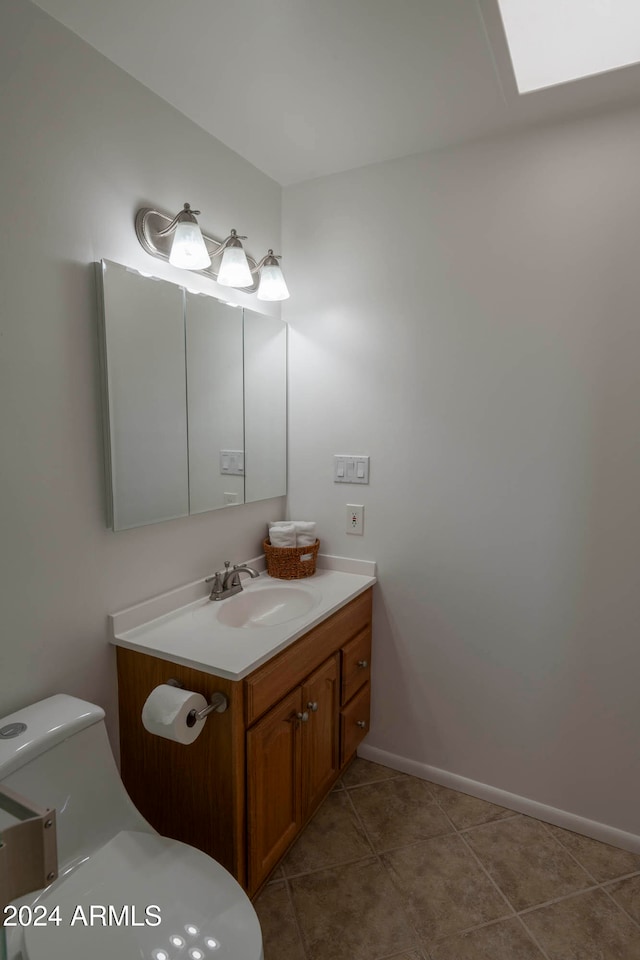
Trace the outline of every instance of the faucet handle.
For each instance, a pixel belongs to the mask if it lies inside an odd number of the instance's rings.
[[[213,582],[213,585],[210,596],[210,599],[214,599],[219,596],[222,592],[223,588],[222,578],[220,572],[216,572],[214,575],[205,579],[205,583],[209,583]]]

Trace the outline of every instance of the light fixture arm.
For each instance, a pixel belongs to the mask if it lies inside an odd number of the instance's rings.
[[[252,274],[258,272],[264,265],[273,266],[279,266],[278,261],[282,259],[281,255],[275,255],[272,249],[270,248],[265,256],[258,262],[248,257],[255,265],[251,270]]]
[[[246,236],[239,236],[234,228],[232,229],[228,237],[223,241],[217,241],[203,234],[205,244],[213,243],[217,249],[209,251],[212,257],[220,255],[223,251],[229,247],[240,247],[243,245],[240,241],[248,239]],[[255,264],[255,260],[245,252],[248,261],[250,261]]]
[[[187,220],[194,222],[199,211],[192,211],[189,204],[185,203],[182,211],[172,218],[152,208],[142,208],[137,211],[135,219],[135,229],[138,240],[147,253],[156,258],[168,261],[170,253],[173,234],[178,224]],[[221,241],[202,232],[202,236],[212,258],[220,255],[229,246],[240,245],[240,241],[247,238],[238,235],[234,228],[226,239]],[[259,263],[245,251],[252,275],[257,274],[266,257]],[[217,281],[218,273],[212,265],[196,272],[209,276]],[[251,293],[258,289],[258,277],[252,285],[243,289],[246,293]]]
[[[183,210],[179,212],[163,230],[158,231],[158,236],[163,237],[171,235],[175,230],[178,224],[182,222],[188,222],[197,223],[196,216],[200,215],[200,210],[192,210],[189,203],[185,203]]]

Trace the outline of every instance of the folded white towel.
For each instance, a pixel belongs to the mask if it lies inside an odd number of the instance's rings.
[[[316,522],[304,521],[294,521],[294,525],[296,533],[296,545],[299,547],[314,545],[316,540]]]
[[[291,548],[296,546],[296,529],[293,522],[280,522],[269,523],[269,538],[272,546],[277,547],[287,547]]]

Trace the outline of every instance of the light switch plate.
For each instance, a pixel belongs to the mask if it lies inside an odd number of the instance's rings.
[[[369,484],[369,455],[334,455],[334,482],[346,483]]]
[[[220,450],[220,473],[226,475],[233,475],[244,476],[244,450]]]

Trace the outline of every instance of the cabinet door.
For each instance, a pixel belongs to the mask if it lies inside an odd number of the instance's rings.
[[[276,864],[294,838],[301,824],[301,721],[297,715],[302,712],[301,688],[297,687],[247,732],[247,777],[248,883],[250,895],[256,890]]]
[[[319,667],[304,683],[302,689],[303,710],[308,714],[308,720],[302,724],[302,750],[304,761],[303,800],[303,818],[307,818],[323,797],[337,775],[339,762],[338,725],[338,653]]]

